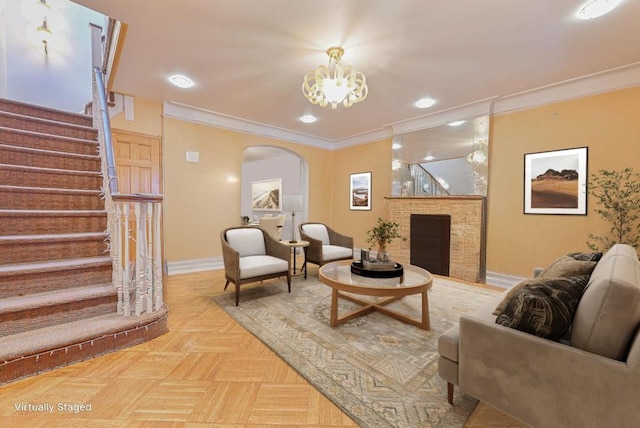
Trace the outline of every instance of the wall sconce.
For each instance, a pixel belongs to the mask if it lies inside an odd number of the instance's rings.
[[[62,50],[63,46],[62,39],[59,34],[54,34],[51,25],[52,22],[60,24],[62,17],[59,12],[53,10],[50,4],[45,0],[35,0],[30,1],[24,1],[22,11],[28,23],[27,28],[27,38],[34,46],[43,47],[46,56],[53,47],[56,50]],[[61,25],[57,25],[56,31],[60,30]]]

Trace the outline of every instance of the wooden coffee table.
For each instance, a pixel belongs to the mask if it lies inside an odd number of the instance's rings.
[[[359,316],[369,313],[375,310],[384,314],[426,330],[430,330],[428,299],[427,291],[432,287],[432,275],[427,271],[419,267],[408,264],[403,264],[404,272],[403,277],[393,278],[373,278],[356,275],[351,272],[351,264],[353,260],[342,260],[323,265],[319,271],[320,281],[332,288],[332,296],[330,324],[333,327]],[[422,318],[418,320],[384,307],[390,303],[412,294],[421,294],[422,306]],[[363,306],[349,312],[342,317],[338,315],[338,298],[345,299]],[[362,300],[350,294],[343,294],[348,293],[370,296],[385,297],[374,302]]]

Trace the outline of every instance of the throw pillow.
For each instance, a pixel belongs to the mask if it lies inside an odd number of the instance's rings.
[[[548,281],[548,279],[536,277],[537,278],[526,279],[522,280],[511,287],[506,293],[504,297],[493,312],[493,315],[499,315],[503,312],[506,307],[508,303],[513,297],[517,293],[523,288],[532,284],[536,284],[542,282]]]
[[[571,253],[567,255],[577,260],[586,261],[595,261],[595,262],[599,261],[602,257],[603,253],[601,252],[585,253],[579,252],[575,252],[577,253]]]
[[[570,256],[564,256],[557,259],[553,262],[538,275],[539,278],[575,277],[574,276],[590,275],[597,263],[596,261],[591,261],[577,260]]]
[[[582,294],[589,280],[588,274],[576,277],[562,278],[549,278],[545,281],[525,287],[516,293],[496,320],[496,323],[541,337],[556,341],[560,340],[568,331]]]

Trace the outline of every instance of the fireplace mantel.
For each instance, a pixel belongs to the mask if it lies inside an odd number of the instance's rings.
[[[471,196],[424,196],[388,197],[388,219],[400,224],[400,235],[407,237],[407,241],[395,240],[390,244],[388,251],[393,258],[400,263],[410,263],[410,214],[442,214],[451,216],[450,257],[450,276],[456,278],[471,282],[486,282],[486,196]]]

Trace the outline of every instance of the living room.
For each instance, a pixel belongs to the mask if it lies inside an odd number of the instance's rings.
[[[249,214],[243,207],[247,186],[243,168],[249,150],[258,147],[278,148],[299,159],[305,171],[302,189],[307,206],[296,217],[296,223],[317,220],[353,237],[355,249],[368,248],[367,233],[380,217],[389,217],[389,199],[392,195],[393,126],[383,126],[378,138],[360,140],[351,144],[319,143],[274,136],[249,122],[244,129],[208,111],[168,101],[151,100],[129,92],[127,110],[111,118],[112,130],[154,137],[161,140],[164,256],[168,301],[193,290],[193,307],[186,298],[170,310],[170,328],[175,335],[164,339],[157,348],[143,344],[138,351],[123,351],[126,370],[108,358],[102,368],[83,364],[25,381],[47,391],[42,398],[54,394],[65,373],[100,374],[103,378],[123,375],[122,389],[134,389],[143,383],[151,391],[150,384],[131,380],[139,375],[167,381],[153,393],[165,398],[173,393],[169,367],[183,349],[192,366],[180,375],[196,377],[197,367],[228,379],[247,374],[301,385],[302,394],[319,394],[302,388],[301,381],[281,359],[277,363],[270,350],[233,322],[214,304],[214,294],[222,291],[224,276],[220,232],[228,227],[240,225],[240,217]],[[640,131],[638,124],[640,105],[640,63],[632,62],[619,67],[550,84],[520,94],[486,99],[472,115],[465,107],[427,116],[432,124],[444,124],[453,118],[469,119],[480,113],[490,115],[488,179],[486,198],[486,271],[514,280],[531,276],[534,268],[546,266],[564,254],[587,250],[588,234],[606,234],[609,226],[595,213],[596,201],[590,194],[587,198],[586,215],[533,215],[525,213],[524,167],[526,155],[575,148],[587,148],[589,174],[602,169],[617,170],[638,166]],[[210,394],[226,404],[215,409],[215,399],[204,408],[194,404],[190,409],[204,424],[207,417],[219,416],[224,422],[235,397],[249,392],[231,387],[222,398],[196,380],[190,386],[192,396]],[[371,172],[371,210],[350,210],[350,176],[361,172]],[[126,402],[104,400],[121,409],[116,416],[105,416],[107,410],[96,410],[96,400],[85,421],[102,414],[106,420],[162,418],[162,408],[156,408],[145,415],[144,405],[133,411]],[[351,426],[349,419],[332,406],[328,416],[313,419],[313,411],[293,409],[299,418],[289,424]],[[63,393],[76,403],[84,402],[73,388],[77,386],[89,396],[103,381],[88,382],[70,381]],[[247,347],[233,356],[245,363],[233,365],[230,357],[215,356],[211,349],[218,347],[232,348],[240,344]],[[264,419],[238,419],[238,424],[275,424],[264,408]],[[185,415],[177,411],[166,419],[184,423]],[[185,154],[197,152],[198,162],[187,161]],[[279,283],[270,288],[286,293]],[[292,288],[304,282],[296,276]],[[0,409],[0,416],[12,413],[9,409]],[[247,358],[242,352],[253,353],[255,359]],[[219,336],[220,343],[206,336]],[[293,230],[289,216],[287,230]],[[26,392],[22,400],[31,400]],[[149,357],[151,365],[143,363]]]

